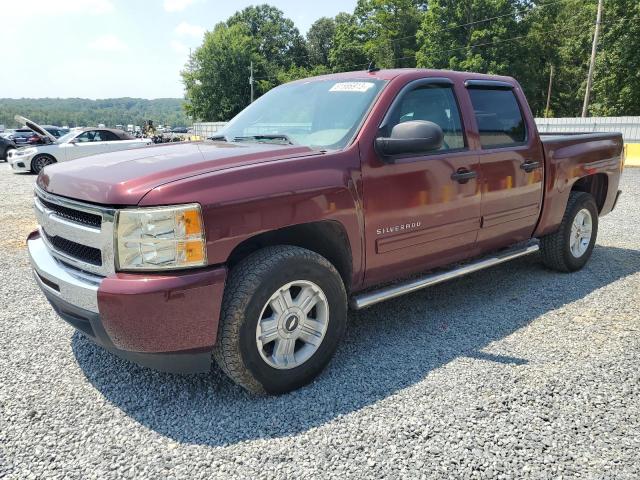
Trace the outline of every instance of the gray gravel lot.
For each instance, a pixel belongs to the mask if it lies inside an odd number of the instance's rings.
[[[601,220],[599,240],[590,263],[583,271],[568,275],[547,271],[532,256],[352,314],[347,336],[330,366],[314,384],[283,397],[252,397],[226,379],[216,368],[210,375],[178,376],[157,373],[129,364],[96,347],[57,318],[32,280],[23,240],[33,225],[30,195],[35,176],[12,174],[5,163],[0,168],[0,477],[23,478],[356,478],[640,478],[640,228],[640,169],[629,169],[624,173],[623,196],[616,212]]]

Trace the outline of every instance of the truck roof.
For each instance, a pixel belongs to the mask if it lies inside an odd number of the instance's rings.
[[[472,72],[464,72],[449,70],[428,69],[414,68],[398,68],[396,69],[384,69],[370,72],[367,70],[345,72],[322,75],[314,78],[314,80],[320,80],[364,78],[374,78],[384,80],[391,80],[401,76],[412,77],[446,77],[455,80],[480,79],[487,80],[498,80],[518,84],[513,77],[505,76],[484,74]],[[300,82],[309,81],[310,79],[297,80]]]

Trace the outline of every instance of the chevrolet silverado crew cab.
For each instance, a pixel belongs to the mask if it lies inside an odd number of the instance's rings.
[[[234,381],[253,392],[282,393],[313,380],[330,359],[346,329],[348,307],[357,309],[540,250],[541,260],[552,269],[570,273],[583,267],[593,251],[600,217],[615,208],[624,158],[620,134],[540,135],[522,90],[514,78],[445,71],[403,69],[344,73],[296,81],[274,88],[240,113],[217,136],[205,142],[163,145],[97,155],[81,161],[47,166],[38,176],[34,200],[39,229],[28,236],[28,248],[37,283],[60,316],[105,349],[144,366],[175,372],[208,371],[213,358]]]

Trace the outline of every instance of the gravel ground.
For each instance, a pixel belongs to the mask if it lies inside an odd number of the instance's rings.
[[[0,477],[23,478],[340,478],[638,478],[640,474],[640,319],[640,235],[640,169],[626,170],[622,187],[625,192],[616,211],[601,221],[601,232],[592,259],[583,271],[569,275],[545,271],[532,256],[350,315],[349,331],[333,362],[314,384],[288,395],[272,398],[251,397],[215,370],[211,374],[184,377],[152,372],[122,361],[90,343],[57,318],[32,280],[23,240],[33,224],[30,208],[31,175],[13,175],[6,164],[0,164]]]

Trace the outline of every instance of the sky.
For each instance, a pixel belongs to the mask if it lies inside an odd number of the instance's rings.
[[[189,49],[200,46],[205,32],[237,11],[253,4],[268,3],[277,7],[305,34],[314,21],[323,16],[333,16],[342,11],[352,12],[357,0],[265,0],[259,1],[229,0],[30,0],[26,2],[0,0],[0,8],[3,20],[0,27],[0,43],[3,60],[0,66],[0,98],[80,97],[87,98],[139,97],[146,98],[183,97],[183,87],[179,73],[188,59]]]

